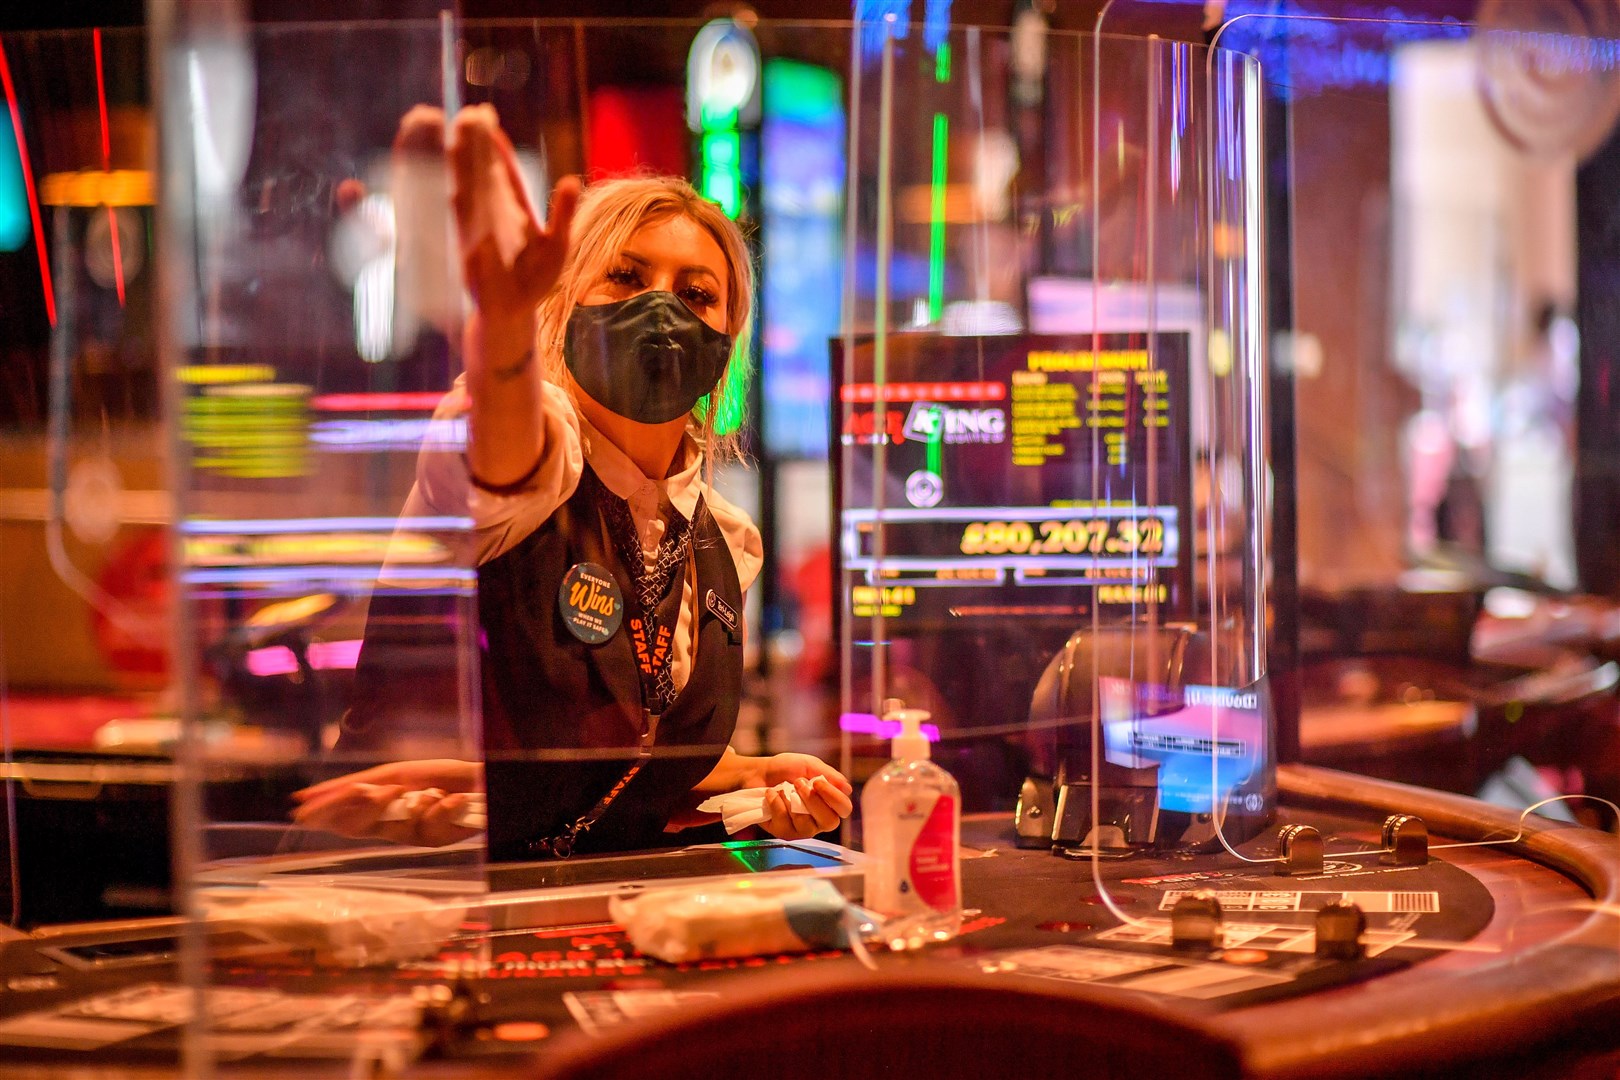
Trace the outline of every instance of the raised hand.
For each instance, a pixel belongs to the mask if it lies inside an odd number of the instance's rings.
[[[543,226],[527,196],[512,143],[502,129],[492,106],[468,106],[456,115],[449,133],[448,144],[452,183],[452,204],[456,220],[464,278],[486,326],[486,332],[515,324],[532,329],[534,310],[556,282],[568,253],[570,228],[580,188],[576,177],[565,177],[554,187],[548,220]]]

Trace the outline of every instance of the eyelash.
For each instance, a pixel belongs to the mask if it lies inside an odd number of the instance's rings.
[[[645,288],[645,281],[638,270],[629,266],[621,266],[610,269],[606,275],[608,281],[617,286],[633,288]],[[707,307],[717,304],[719,299],[709,290],[697,285],[688,285],[680,294],[683,298],[696,305]]]

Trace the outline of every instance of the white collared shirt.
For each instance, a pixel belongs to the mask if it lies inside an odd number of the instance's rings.
[[[742,589],[746,591],[758,575],[763,560],[761,535],[749,516],[705,484],[702,453],[689,437],[683,443],[684,464],[666,478],[648,478],[617,445],[582,419],[564,390],[547,382],[542,405],[543,457],[529,491],[510,496],[495,495],[471,486],[462,453],[426,446],[418,458],[415,483],[406,504],[406,515],[467,514],[472,518],[480,565],[508,551],[541,526],[574,493],[587,460],[607,489],[627,501],[646,560],[653,558],[674,512],[690,521],[700,495],[729,547]],[[671,672],[676,688],[683,687],[690,671],[693,624],[693,582],[686,577],[679,618],[674,636]],[[435,422],[465,415],[469,408],[463,377],[458,379],[435,411]]]

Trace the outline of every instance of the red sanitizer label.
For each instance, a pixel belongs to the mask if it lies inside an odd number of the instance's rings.
[[[918,833],[911,849],[909,875],[918,899],[937,910],[946,910],[956,907],[958,903],[954,841],[955,800],[943,794],[936,801],[928,818]]]

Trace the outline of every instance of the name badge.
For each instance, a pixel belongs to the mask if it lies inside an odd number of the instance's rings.
[[[729,636],[734,642],[738,640],[740,620],[737,611],[718,596],[713,589],[709,589],[706,594],[705,603],[708,609],[726,628]]]
[[[625,605],[619,588],[610,571],[597,563],[583,562],[574,565],[567,571],[560,586],[558,600],[559,612],[570,633],[583,643],[595,645],[605,642],[618,631],[622,623]]]

